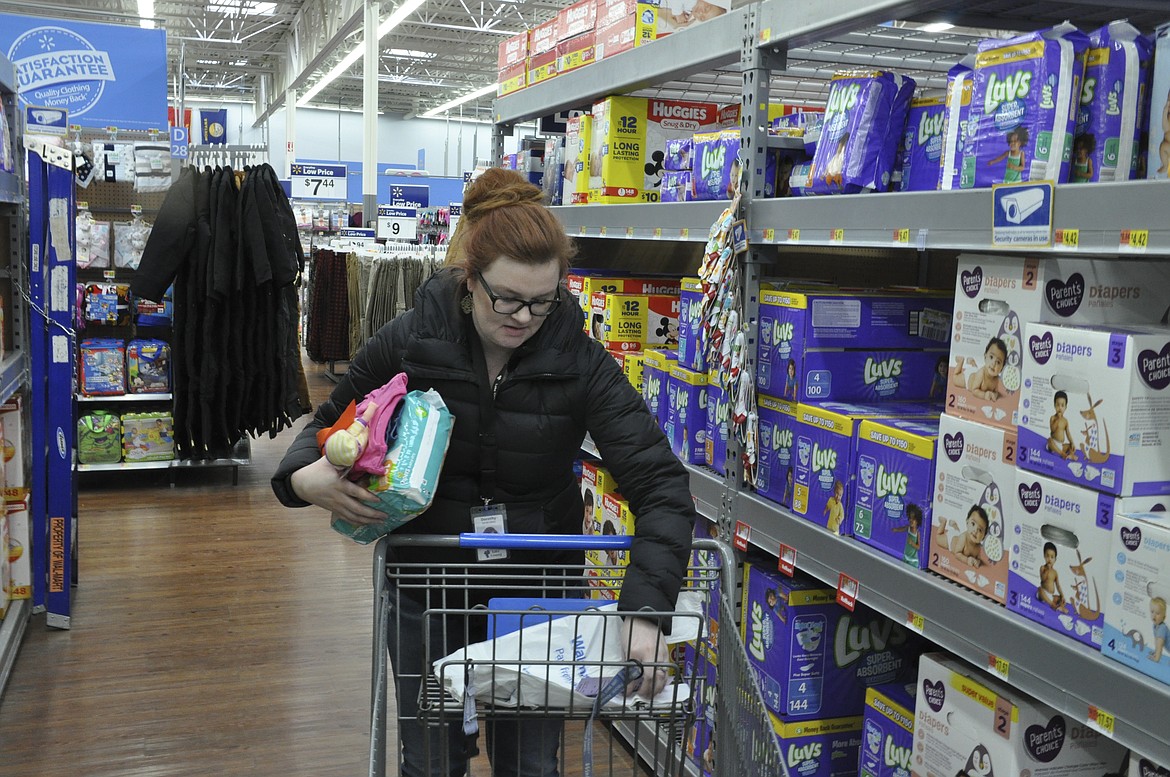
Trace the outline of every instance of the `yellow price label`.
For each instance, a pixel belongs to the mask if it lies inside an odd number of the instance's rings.
[[[908,611],[906,623],[907,627],[919,634],[924,634],[925,626],[925,617],[912,611]]]
[[[1092,705],[1089,708],[1089,715],[1088,720],[1089,726],[1111,737],[1113,736],[1115,725],[1115,717],[1111,714]]]
[[[776,232],[774,228],[766,228],[763,233],[763,238],[764,242],[775,242],[775,234]]]
[[[1121,247],[1127,248],[1140,251],[1144,251],[1148,246],[1148,242],[1149,234],[1148,230],[1124,230],[1121,232],[1120,243]]]
[[[1055,232],[1055,244],[1063,246],[1067,248],[1079,248],[1079,229],[1062,229]]]
[[[607,236],[607,227],[602,225],[599,229],[599,235],[603,237]]]
[[[989,654],[988,668],[1003,679],[1008,679],[1010,667],[1010,662],[1003,658],[996,656],[993,654]]]
[[[658,227],[654,228],[653,235],[655,239],[662,239],[662,227]]]
[[[680,228],[680,238],[684,240],[689,239],[689,228]]]
[[[77,201],[77,208],[80,210],[88,210],[89,206],[87,201]]]
[[[800,229],[790,228],[788,231],[788,238],[787,238],[789,242],[800,242]]]
[[[583,225],[582,224],[579,228],[579,234],[582,235],[586,235],[587,233],[587,228]]]
[[[760,43],[766,43],[770,41],[772,36],[772,32],[770,27],[762,30],[760,34]]]
[[[830,235],[830,242],[835,243],[840,243],[844,242],[844,229],[840,228],[836,228],[831,230]]]
[[[631,227],[626,227],[625,235],[628,239],[634,236],[634,229],[631,225]]]
[[[898,244],[905,245],[910,242],[910,229],[906,228],[902,228],[894,230],[894,242]]]
[[[113,270],[103,270],[103,276],[105,280],[114,280],[116,277],[116,272]]]

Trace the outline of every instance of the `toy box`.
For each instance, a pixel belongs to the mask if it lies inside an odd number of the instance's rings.
[[[667,139],[689,137],[695,133],[715,129],[719,108],[713,103],[697,103],[622,96],[607,97],[594,104],[589,170],[590,174],[589,188],[594,192],[598,203],[658,202]]]
[[[742,634],[747,651],[748,664],[756,671],[766,706],[788,722],[860,715],[863,711],[865,691],[868,686],[913,679],[920,643],[906,629],[861,604],[851,613],[836,603],[836,589],[802,575],[791,578],[749,562],[744,567]]]
[[[808,292],[761,290],[759,337],[757,360],[757,386],[760,392],[787,399],[801,399],[799,388],[805,353],[811,349],[925,349],[945,347],[950,337],[952,300],[948,296],[939,294],[859,294],[840,291]]]
[[[682,278],[680,295],[678,345],[680,366],[697,371],[707,370],[701,314],[704,298],[702,284],[699,278]]]
[[[677,363],[677,352],[660,349],[648,349],[643,351],[643,397],[651,414],[658,422],[660,426],[665,423],[668,404],[667,386],[670,369]]]
[[[788,777],[858,777],[858,758],[862,743],[862,717],[856,716],[823,720],[787,722],[777,715],[771,715],[773,727],[778,738]]]
[[[174,457],[173,419],[169,413],[128,413],[121,416],[124,459],[129,462],[172,460]]]
[[[125,344],[120,340],[108,338],[93,338],[82,341],[80,348],[81,372],[81,393],[88,395],[115,395],[124,394],[126,390],[125,359]]]
[[[17,393],[0,405],[0,427],[3,431],[3,478],[6,484],[3,494],[4,500],[20,500],[28,496],[28,481],[24,453],[24,429],[23,394]]]
[[[85,286],[84,317],[86,321],[116,325],[128,325],[131,321],[130,293],[128,284],[106,283],[90,283]]]
[[[1170,301],[1170,268],[1154,263],[1055,258],[1040,260],[980,255],[960,257],[956,281],[954,325],[947,379],[947,413],[1012,430],[1017,426],[1024,345],[1031,322],[1092,324],[1105,323],[1153,323],[1161,320]]]
[[[166,393],[170,391],[170,346],[165,342],[158,340],[133,340],[128,343],[126,353],[128,386],[131,393]]]
[[[866,694],[859,768],[859,777],[909,777],[913,752],[913,739],[915,708],[915,684],[894,683],[869,688]]]
[[[678,334],[679,295],[631,294],[594,292],[591,296],[591,335],[609,349],[639,351],[647,346],[678,346]]]
[[[726,473],[726,463],[730,430],[729,426],[730,404],[730,397],[725,387],[721,385],[718,370],[711,370],[708,374],[707,394],[708,392],[704,463],[722,475]]]
[[[1015,432],[996,428],[944,415],[940,421],[936,467],[935,500],[930,533],[929,568],[1002,604],[1006,599],[1011,546],[1006,531],[1012,520],[1004,512],[1014,508],[1016,502],[1010,495],[1016,484],[1015,470],[1017,445]]]
[[[86,464],[105,463],[116,463],[122,460],[122,429],[119,417],[104,411],[99,411],[79,417],[77,424],[77,449],[79,462]]]
[[[1062,183],[1068,181],[1073,137],[1084,74],[1084,56],[1089,44],[1087,36],[1066,23],[1053,28],[1028,33],[1006,40],[995,39],[980,41],[974,67],[973,92],[960,178],[960,188],[981,188],[1000,183],[1046,180]]]
[[[1159,326],[1109,329],[1038,324],[1027,328],[1028,342],[1025,352],[1020,409],[1019,463],[1020,467],[1118,496],[1170,494],[1170,390],[1170,329]]]
[[[708,373],[692,371],[678,364],[669,370],[668,397],[669,401],[664,431],[676,455],[687,464],[705,464]]]
[[[921,191],[937,189],[941,162],[946,103],[944,96],[930,96],[920,95],[911,100],[902,145],[902,162],[901,191]]]
[[[1033,777],[1100,777],[1117,772],[1125,756],[1125,748],[1081,722],[1066,716],[999,683],[958,660],[938,653],[922,655],[919,663],[914,734],[914,756],[910,772],[916,777],[952,777],[960,775],[1029,775]]]
[[[598,273],[581,272],[568,274],[566,281],[568,290],[576,297],[587,317],[592,313],[592,295],[598,292],[645,295],[678,295],[681,283],[679,277],[661,276],[622,276],[604,272]],[[590,331],[588,326],[585,331]]]
[[[9,528],[8,551],[10,587],[9,592],[12,599],[29,599],[32,595],[32,580],[30,554],[30,532],[28,498],[5,502]]]
[[[1107,657],[1170,685],[1170,631],[1166,623],[1167,608],[1170,601],[1170,516],[1166,513],[1116,514],[1114,519],[1104,624],[1101,649]]]
[[[968,123],[973,85],[973,57],[969,57],[952,67],[949,72],[946,94],[938,188],[944,190],[959,189],[962,152],[967,141]]]
[[[1146,162],[1146,176],[1151,179],[1170,179],[1170,22],[1158,27],[1154,36],[1154,53],[1153,72],[1151,80],[1151,103],[1149,115],[1149,129],[1148,150]]]
[[[557,43],[557,71],[558,75],[570,72],[593,63],[597,59],[596,40],[596,31],[590,30],[569,39]]]
[[[853,504],[853,533],[856,538],[916,568],[925,568],[935,481],[935,462],[938,422],[915,421],[898,419],[879,420],[862,420],[858,431]]]
[[[785,507],[791,507],[795,478],[795,463],[793,459],[797,407],[796,403],[760,394],[757,398],[758,426],[759,441],[756,488],[758,494]]]

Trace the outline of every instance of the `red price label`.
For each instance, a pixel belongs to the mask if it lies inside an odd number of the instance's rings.
[[[796,549],[781,543],[779,551],[778,566],[779,571],[789,577],[793,577],[795,572],[796,564]]]
[[[751,526],[741,521],[737,521],[735,526],[734,539],[733,543],[736,548],[742,551],[747,550],[751,534]]]
[[[860,585],[858,581],[844,573],[840,573],[836,598],[838,604],[852,612],[855,608],[860,589]]]

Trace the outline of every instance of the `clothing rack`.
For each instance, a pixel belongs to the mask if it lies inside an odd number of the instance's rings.
[[[200,167],[230,167],[237,170],[269,162],[268,149],[266,145],[191,145],[189,149],[186,165]]]

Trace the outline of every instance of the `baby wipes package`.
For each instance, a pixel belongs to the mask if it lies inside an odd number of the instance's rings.
[[[1131,668],[1170,685],[1170,628],[1167,624],[1167,604],[1170,600],[1170,515],[1162,512],[1122,514],[1115,515],[1112,539],[1102,649],[1103,654]]]
[[[1146,178],[1164,180],[1170,177],[1170,21],[1157,28],[1154,38],[1154,52],[1153,73],[1151,81],[1151,102],[1149,120],[1148,147],[1146,166]]]
[[[760,394],[757,398],[758,426],[759,443],[757,465],[756,490],[759,495],[786,507],[791,507],[795,480],[795,470],[793,456],[795,437],[797,403]]]
[[[982,40],[976,56],[968,140],[965,147],[960,182],[961,188],[983,188],[994,184],[1038,180],[1067,182],[1084,69],[1084,56],[1089,44],[1088,37],[1068,23],[1004,40]]]
[[[968,57],[952,67],[949,72],[946,92],[939,174],[938,189],[949,190],[959,188],[962,153],[966,143],[973,85],[973,73],[974,57]]]
[[[946,413],[1013,430],[1017,423],[1026,328],[1031,322],[1114,323],[1153,323],[1161,320],[1170,302],[1170,293],[1161,291],[1170,287],[1170,268],[1159,263],[1057,258],[1038,259],[981,255],[959,257],[946,402]]]
[[[859,777],[909,777],[913,752],[913,739],[915,708],[915,683],[910,684],[892,683],[868,688],[866,694],[859,768]]]
[[[946,415],[940,419],[934,505],[928,553],[928,568],[1002,604],[1006,601],[1011,544],[1007,534],[1012,519],[1004,511],[1015,509],[1012,491],[1016,485],[1015,469],[1017,444],[1015,432],[992,427]]]
[[[915,191],[934,190],[938,188],[943,145],[946,104],[945,96],[921,95],[914,98],[910,104],[903,140],[901,191]]]
[[[705,464],[707,413],[707,373],[689,370],[680,364],[672,367],[669,372],[667,393],[668,405],[664,431],[673,451],[684,463]]]
[[[918,673],[914,735],[914,756],[910,772],[916,777],[953,777],[957,775],[1030,775],[1034,777],[1097,777],[1118,772],[1126,753],[1125,748],[1076,719],[1061,714],[955,659],[938,652],[921,656]]]
[[[772,714],[771,718],[785,764],[788,777],[858,777],[858,756],[862,742],[862,717],[856,716],[810,721],[805,720],[786,722],[782,717]]]
[[[926,568],[935,478],[935,459],[938,421],[894,419],[870,420],[861,421],[857,438],[853,508],[853,534],[858,540],[875,547],[915,568]]]
[[[1170,493],[1170,328],[1159,326],[1136,326],[1109,329],[1041,324],[1029,327],[1024,362],[1019,432],[1019,465],[1026,469],[1111,494],[1146,496]]]
[[[912,79],[888,71],[844,71],[833,75],[820,137],[812,160],[811,177],[811,193],[820,194],[854,193],[865,191],[886,191],[890,186],[896,152],[903,135],[907,112],[916,85]]]

